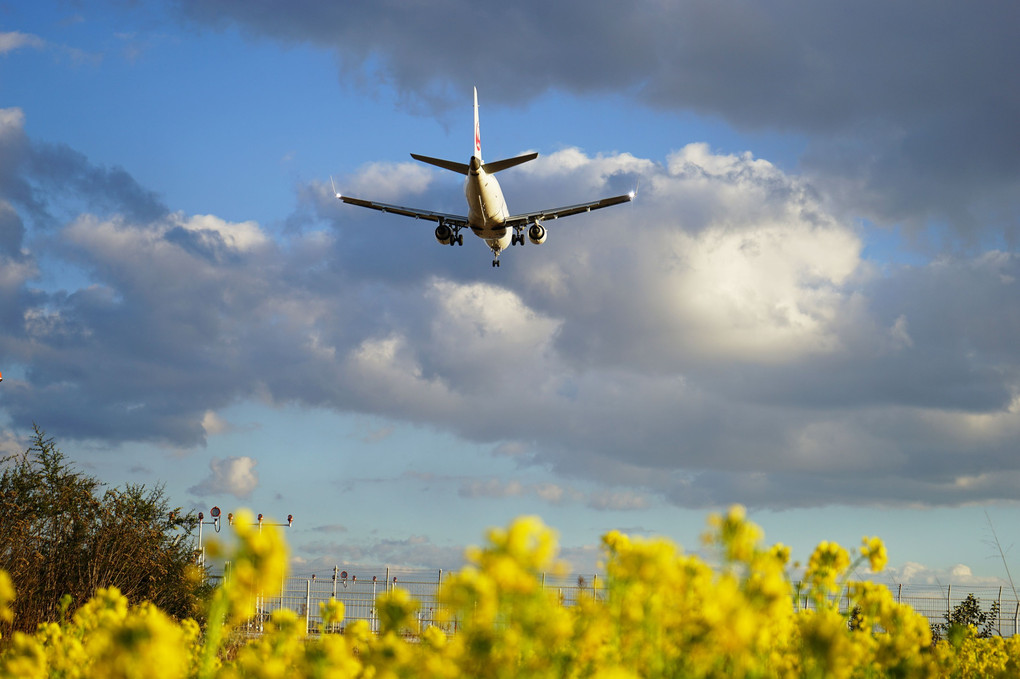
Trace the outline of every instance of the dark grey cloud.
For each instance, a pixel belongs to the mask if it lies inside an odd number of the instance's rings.
[[[0,207],[0,254],[15,257],[19,257],[25,232],[24,225],[18,213],[7,202],[1,202]]]
[[[166,215],[168,211],[155,192],[140,186],[124,168],[97,166],[80,153],[63,144],[49,144],[29,140],[24,131],[24,116],[19,108],[0,109],[0,193],[0,197],[23,211],[22,218],[41,228],[52,228],[68,215],[83,209],[99,213],[123,215],[137,221],[149,221]],[[0,238],[7,230],[0,224]],[[61,209],[60,214],[53,214],[58,205]]]
[[[463,1],[408,6],[401,2],[291,3],[177,0],[180,13],[201,26],[232,27],[290,44],[313,43],[337,51],[345,79],[360,79],[369,89],[382,80],[395,86],[408,104],[433,113],[461,100],[471,84],[486,83],[494,101],[522,102],[554,89],[580,94],[625,93],[653,107],[719,117],[742,129],[783,131],[806,136],[809,142],[804,161],[851,213],[886,221],[947,220],[964,233],[990,225],[1016,233],[1020,169],[1020,89],[1014,84],[1013,65],[1020,62],[1020,46],[1012,30],[1020,21],[1020,6],[1007,0],[984,3],[948,2],[935,7],[922,0],[898,3],[777,0],[751,4],[736,0],[632,3],[624,8],[612,1],[482,3]]]

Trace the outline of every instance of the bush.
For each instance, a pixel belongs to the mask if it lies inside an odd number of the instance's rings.
[[[968,593],[965,599],[949,613],[943,615],[946,623],[937,623],[932,625],[932,635],[936,641],[944,638],[953,639],[963,633],[968,627],[973,627],[977,638],[989,638],[996,634],[999,617],[999,601],[993,602],[988,612],[981,610],[980,600],[972,593]]]
[[[204,575],[197,571],[191,535],[196,518],[176,510],[174,516],[161,486],[149,489],[139,484],[101,491],[102,482],[75,469],[40,428],[35,427],[32,445],[23,455],[4,458],[0,487],[0,568],[8,572],[18,594],[9,628],[32,632],[39,623],[56,620],[94,596],[99,589],[115,587],[132,602],[151,601],[172,617],[182,618],[195,615],[195,606],[204,590]]]

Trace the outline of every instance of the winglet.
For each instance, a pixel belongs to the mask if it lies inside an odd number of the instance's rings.
[[[480,163],[482,159],[480,147],[480,134],[478,108],[477,87],[474,87],[474,147],[473,156],[479,159]]]
[[[338,200],[342,198],[341,194],[340,193],[336,191],[335,184],[334,184],[332,176],[330,176],[331,184],[335,196]]]

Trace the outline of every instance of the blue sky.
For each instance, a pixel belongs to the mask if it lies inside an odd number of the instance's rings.
[[[1012,534],[1020,485],[1020,261],[1015,253],[1020,199],[1020,90],[1015,81],[1017,9],[1013,3],[857,4],[790,2],[637,3],[623,16],[611,2],[446,3],[441,10],[381,3],[178,2],[0,3],[0,449],[20,453],[35,421],[83,468],[110,482],[163,483],[176,504],[207,512],[211,505],[297,518],[289,531],[296,573],[325,572],[335,563],[455,568],[466,545],[519,514],[537,514],[560,532],[565,556],[581,572],[596,567],[599,536],[611,529],[666,536],[696,550],[706,514],[737,502],[801,560],[823,538],[854,545],[867,533],[887,539],[893,580],[999,584],[1004,573],[992,526],[1016,571]],[[328,179],[352,196],[463,213],[461,179],[410,160],[408,152],[461,160],[471,153],[471,86],[479,89],[483,154],[488,161],[534,149],[541,158],[500,175],[512,212],[584,201],[638,186],[635,203],[555,223],[545,245],[510,249],[497,270],[480,240],[442,249],[427,224],[337,204]],[[494,45],[472,52],[487,33],[478,27],[501,27]]]

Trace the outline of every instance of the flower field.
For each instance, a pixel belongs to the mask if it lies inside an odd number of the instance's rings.
[[[231,573],[207,603],[205,630],[192,620],[174,620],[149,603],[130,603],[115,589],[103,590],[60,622],[43,623],[33,635],[17,633],[0,641],[0,677],[363,677],[367,679],[398,677],[607,677],[1020,677],[1020,637],[979,639],[972,628],[956,629],[933,646],[928,620],[894,599],[886,587],[847,580],[858,566],[881,571],[887,559],[882,540],[867,536],[853,552],[824,541],[808,557],[802,580],[792,583],[789,548],[764,544],[761,530],[736,506],[725,515],[711,515],[703,541],[719,558],[712,566],[698,556],[684,554],[666,540],[632,538],[614,531],[604,536],[606,584],[603,598],[581,598],[567,605],[541,584],[541,573],[558,569],[556,535],[536,518],[527,517],[489,533],[486,546],[468,551],[469,565],[445,580],[439,595],[447,621],[410,636],[416,604],[404,590],[394,589],[377,600],[377,633],[363,619],[345,625],[343,603],[334,600],[322,605],[320,634],[305,635],[304,620],[285,610],[275,612],[263,635],[248,640],[236,630],[255,613],[256,596],[272,597],[279,590],[287,560],[285,543],[276,529],[259,531],[248,516],[236,521],[237,545],[230,555]],[[10,620],[14,591],[9,577],[0,571],[0,619]],[[324,633],[342,627],[343,634]]]

